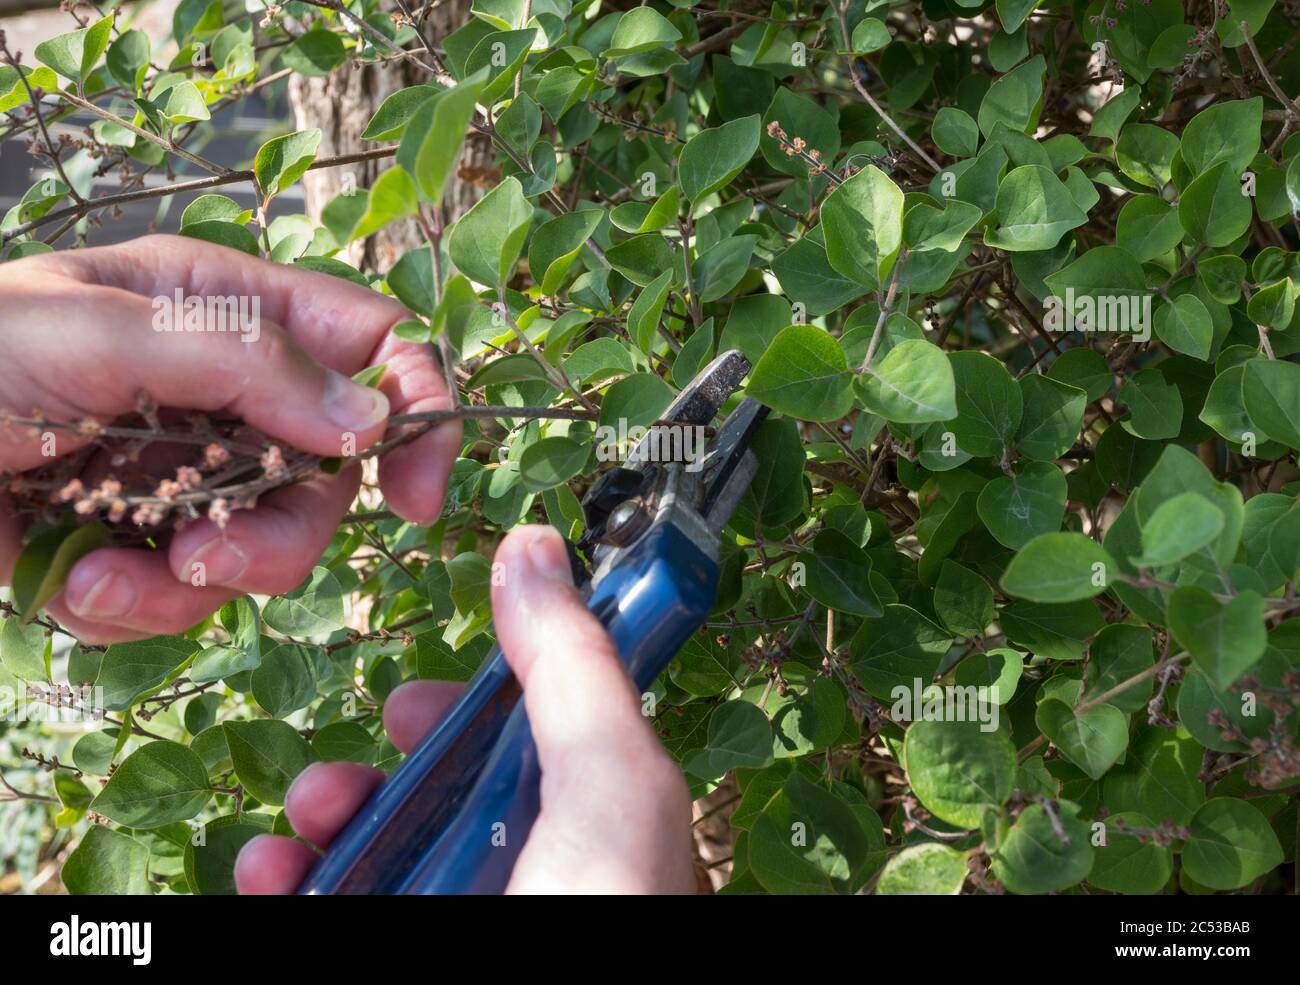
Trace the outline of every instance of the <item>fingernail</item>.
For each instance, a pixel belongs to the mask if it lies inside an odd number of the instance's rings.
[[[248,566],[248,557],[237,545],[218,534],[194,552],[184,569],[183,576],[193,584],[202,585],[208,584],[229,585],[237,581],[244,573]],[[196,581],[196,577],[201,571],[202,581]]]
[[[117,618],[127,615],[134,609],[137,599],[137,592],[130,579],[119,573],[111,572],[102,576],[78,602],[74,596],[66,599],[68,606],[74,613],[83,618],[99,620]]]
[[[329,370],[323,396],[323,407],[325,415],[332,423],[345,430],[356,432],[367,430],[385,419],[390,411],[387,398],[377,389],[360,385],[341,374]]]
[[[564,540],[554,528],[548,525],[538,525],[525,547],[525,552],[535,573],[546,580],[572,586],[572,574],[567,551]]]

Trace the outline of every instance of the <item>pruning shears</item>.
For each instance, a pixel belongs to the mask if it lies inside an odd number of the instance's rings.
[[[694,459],[682,452],[694,445],[684,431],[710,426],[751,368],[739,350],[720,354],[691,381],[631,451],[625,464],[601,474],[582,501],[587,528],[577,547],[590,561],[591,571],[572,549],[576,580],[593,612],[611,636],[638,689],[646,690],[712,610],[718,589],[720,536],[753,478],[758,465],[749,444],[767,409],[750,399],[741,400]],[[539,811],[540,768],[519,685],[498,648],[484,661],[449,714],[367,802],[331,846],[299,890],[301,894],[453,894],[502,892]]]

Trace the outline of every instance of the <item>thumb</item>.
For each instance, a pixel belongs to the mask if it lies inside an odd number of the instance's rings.
[[[525,526],[511,533],[496,552],[502,574],[492,592],[498,640],[521,685],[542,771],[541,814],[514,870],[510,892],[691,892],[690,800],[683,778],[656,735],[612,641],[572,584],[565,542],[552,526]]]

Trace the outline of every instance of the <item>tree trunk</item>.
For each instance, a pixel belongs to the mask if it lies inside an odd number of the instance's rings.
[[[375,147],[376,143],[359,138],[370,119],[386,97],[399,89],[428,82],[428,72],[409,61],[388,61],[375,64],[351,64],[322,78],[290,77],[289,97],[297,129],[319,128],[322,133],[319,157],[354,153]],[[404,252],[424,242],[415,219],[398,220],[371,236],[348,247],[342,257],[365,273],[385,272]],[[308,215],[318,221],[323,207],[348,186],[359,189],[369,188],[380,173],[393,165],[390,158],[307,172],[303,180]],[[425,25],[425,35],[438,41],[463,24],[470,16],[470,0],[448,0],[437,6]],[[469,208],[481,194],[481,189],[457,176],[453,177],[443,201],[444,221],[451,222]],[[494,156],[487,140],[469,139],[462,150],[460,168],[490,169]]]

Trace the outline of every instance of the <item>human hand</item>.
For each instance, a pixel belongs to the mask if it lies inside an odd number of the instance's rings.
[[[515,529],[500,545],[495,559],[505,565],[492,599],[498,642],[521,684],[541,767],[541,812],[514,868],[508,893],[693,893],[696,885],[691,862],[690,798],[682,776],[642,713],[641,702],[610,639],[573,586],[565,545],[559,534],[547,525]],[[285,799],[285,811],[295,831],[306,841],[325,848],[383,780],[380,770],[354,762],[313,763],[295,779]],[[318,853],[305,842],[278,835],[259,835],[245,845],[235,864],[235,882],[241,894],[292,894],[316,863]],[[396,689],[383,707],[387,737],[403,752],[410,752],[451,708],[460,685],[415,680]]]
[[[150,236],[118,246],[41,255],[0,265],[0,409],[21,417],[40,409],[50,420],[107,422],[136,409],[138,393],[147,392],[159,406],[229,413],[291,447],[322,456],[340,456],[348,432],[360,452],[383,437],[389,414],[446,409],[451,401],[430,347],[398,339],[390,328],[409,316],[401,303],[335,277],[265,261],[188,237]],[[356,466],[265,494],[254,509],[236,511],[222,529],[207,519],[189,523],[158,550],[107,548],[87,553],[71,570],[63,591],[46,608],[84,643],[109,643],[186,630],[231,599],[246,593],[283,594],[302,582],[321,555],[360,486],[360,467]],[[462,428],[451,421],[384,455],[379,478],[389,507],[412,522],[429,523],[438,517]],[[155,332],[153,298],[171,298],[178,287],[185,297],[237,296],[258,299],[262,321],[246,340],[241,333]],[[0,472],[16,472],[48,463],[40,438],[17,425],[0,428]],[[0,494],[0,584],[8,584],[21,546],[23,525]],[[379,363],[388,365],[378,391],[351,382],[352,374]],[[60,431],[55,448],[60,456],[76,451],[92,439]],[[190,584],[196,562],[204,565],[206,588]]]

